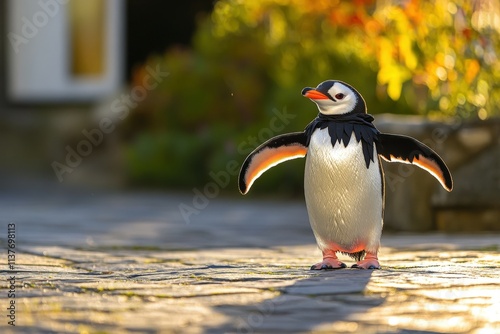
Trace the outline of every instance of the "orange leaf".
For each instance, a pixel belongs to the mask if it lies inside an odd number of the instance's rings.
[[[480,65],[478,61],[475,59],[467,59],[465,62],[466,71],[465,74],[465,79],[468,84],[470,84],[476,77],[480,69]]]

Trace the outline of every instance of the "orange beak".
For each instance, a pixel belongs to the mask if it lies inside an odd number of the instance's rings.
[[[329,97],[322,93],[314,89],[309,89],[304,92],[303,91],[303,96],[304,96],[310,99],[317,100],[329,99]]]

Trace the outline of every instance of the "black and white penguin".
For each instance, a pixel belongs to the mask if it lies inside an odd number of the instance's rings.
[[[256,179],[270,168],[282,162],[297,158],[306,157],[304,181],[305,199],[310,223],[318,245],[323,254],[323,261],[313,265],[310,270],[334,269],[347,267],[336,256],[337,251],[346,254],[358,260],[352,267],[363,269],[380,269],[377,257],[383,223],[384,199],[384,175],[380,161],[380,157],[389,162],[399,162],[417,165],[432,174],[448,192],[452,190],[452,177],[445,163],[432,149],[413,138],[406,136],[380,133],[372,123],[373,117],[367,113],[365,101],[357,90],[345,82],[329,80],[320,84],[315,88],[304,88],[301,94],[315,102],[319,110],[318,116],[301,132],[285,134],[272,138],[258,147],[247,157],[242,166],[239,177],[239,189],[242,194],[246,194]]]

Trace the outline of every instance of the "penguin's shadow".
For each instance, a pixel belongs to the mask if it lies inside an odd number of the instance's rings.
[[[302,332],[314,330],[328,331],[333,329],[337,332],[350,332],[357,324],[357,315],[365,314],[372,308],[380,305],[384,302],[385,298],[379,295],[367,294],[366,287],[373,274],[374,270],[346,269],[341,270],[319,271],[310,271],[310,277],[298,280],[291,285],[274,288],[279,295],[256,304],[219,305],[214,308],[218,312],[226,315],[231,319],[217,327],[206,328],[205,333],[255,333]]]

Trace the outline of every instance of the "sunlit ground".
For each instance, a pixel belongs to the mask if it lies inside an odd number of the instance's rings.
[[[322,257],[313,240],[303,202],[248,201],[213,199],[201,214],[186,223],[179,212],[179,203],[191,203],[190,194],[139,192],[114,193],[82,190],[71,192],[47,189],[42,193],[33,188],[29,194],[16,192],[2,193],[0,207],[6,220],[15,222],[17,231],[17,322],[24,332],[102,332],[106,333],[159,332],[211,333],[230,332],[356,332],[373,333],[411,331],[492,333],[499,325],[498,278],[500,274],[499,238],[496,234],[462,235],[427,234],[421,235],[383,235],[380,256],[381,270],[346,269],[334,271],[310,271],[309,267]],[[4,321],[0,328],[5,333],[15,333]],[[351,265],[352,259],[342,256],[342,260]]]

